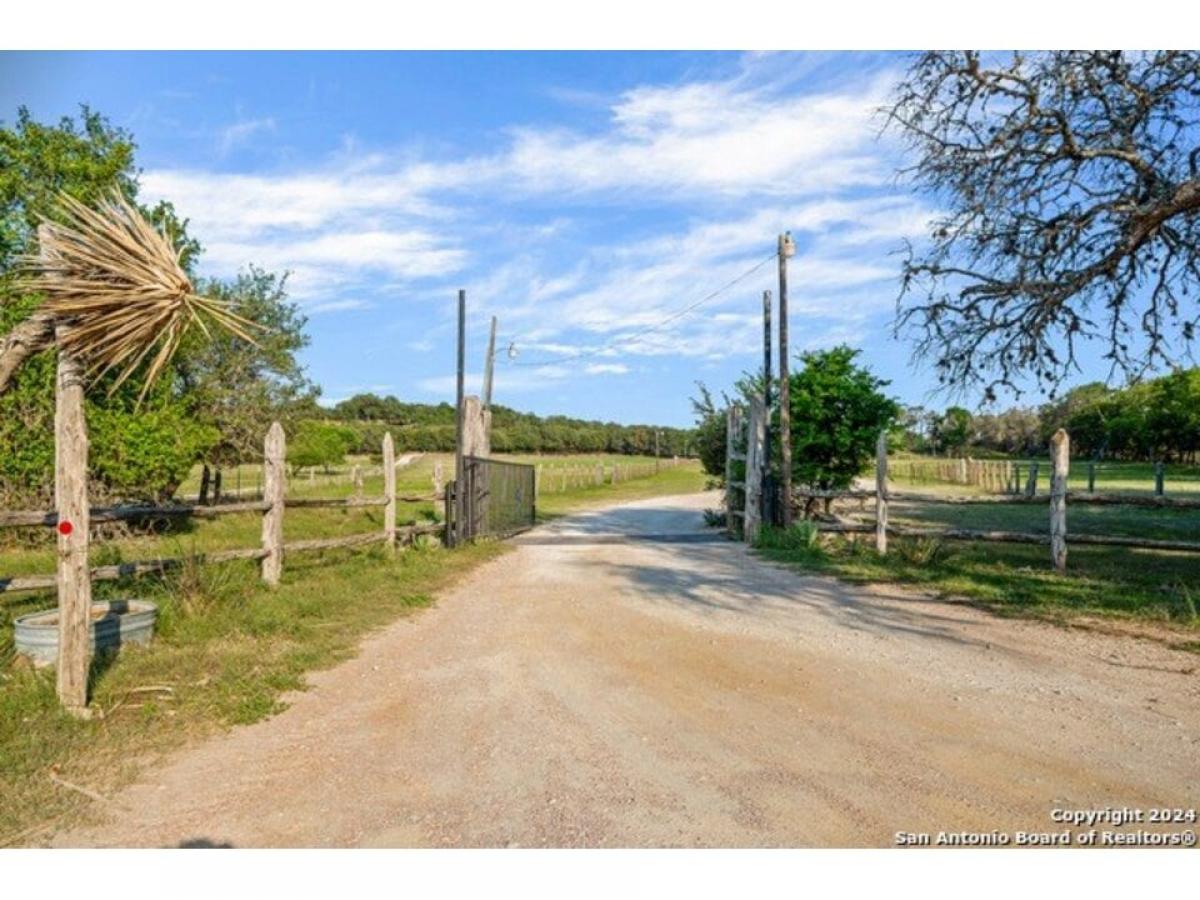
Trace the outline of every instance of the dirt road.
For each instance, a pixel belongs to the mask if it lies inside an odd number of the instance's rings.
[[[566,519],[521,537],[515,551],[483,567],[426,612],[373,636],[356,659],[316,676],[285,713],[187,750],[115,798],[110,822],[58,837],[59,845],[412,846],[890,846],[896,831],[1063,829],[1049,819],[1052,808],[1200,806],[1200,681],[1196,657],[1140,641],[995,618],[964,606],[922,601],[784,572],[700,527],[699,511],[712,496],[649,501]]]

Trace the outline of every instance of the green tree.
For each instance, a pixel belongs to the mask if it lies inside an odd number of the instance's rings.
[[[695,449],[705,473],[723,479],[725,472],[727,447],[726,422],[726,412],[717,409],[710,391],[702,382],[696,382],[700,395],[691,399],[696,422],[693,432]]]
[[[287,443],[287,463],[293,470],[318,466],[327,467],[342,462],[347,452],[354,443],[355,437],[352,431],[343,426],[319,421],[305,420],[296,423],[294,430]]]
[[[874,376],[868,369],[854,364],[859,352],[846,346],[839,346],[829,350],[805,353],[799,357],[802,366],[789,379],[793,476],[796,483],[824,490],[845,489],[866,468],[873,457],[880,431],[889,428],[900,412],[898,404],[881,392],[890,383]]]
[[[293,355],[306,343],[303,318],[286,299],[282,280],[253,268],[228,285],[209,281],[200,288],[231,302],[237,312],[266,326],[253,346],[218,330],[210,341],[192,334],[139,411],[133,401],[141,387],[129,382],[110,395],[112,376],[90,387],[87,404],[94,495],[99,499],[118,497],[159,498],[170,494],[196,459],[223,460],[257,453],[270,418],[313,393]],[[115,187],[136,203],[138,187],[132,136],[84,105],[77,120],[66,116],[55,125],[38,124],[22,107],[13,126],[0,126],[0,336],[34,311],[40,297],[17,293],[13,279],[20,256],[35,249],[36,225],[44,217],[54,215],[60,192],[90,204]],[[27,360],[0,398],[0,496],[16,505],[46,505],[53,481],[54,352],[50,349]],[[190,273],[201,248],[169,202],[161,202],[153,208],[138,207],[171,238]]]
[[[78,120],[66,116],[56,125],[41,125],[22,107],[13,126],[0,126],[0,334],[4,334],[30,314],[40,298],[17,292],[13,280],[20,257],[34,250],[37,224],[42,217],[53,215],[58,194],[64,192],[88,204],[116,186],[134,199],[137,190],[133,140],[126,131],[111,126],[102,116],[83,105]],[[87,403],[94,495],[99,501],[114,495],[158,499],[171,491],[213,437],[210,431],[197,427],[172,391],[173,378],[165,378],[154,389],[142,412],[133,411],[137,387],[129,383],[110,397],[103,382],[90,392]],[[52,497],[55,354],[51,349],[28,359],[0,399],[0,492],[5,502],[23,505],[46,505]],[[186,264],[190,262],[199,248],[168,203],[143,211],[172,235]]]
[[[179,396],[200,422],[213,428],[220,437],[204,456],[206,461],[220,467],[260,457],[264,434],[274,418],[288,423],[293,410],[305,408],[305,401],[318,395],[316,387],[309,381],[295,355],[310,342],[304,331],[306,319],[287,297],[284,278],[251,266],[230,283],[210,281],[203,284],[204,292],[227,302],[235,313],[264,327],[253,334],[254,344],[220,330],[208,336],[196,335],[180,352],[175,363]]]
[[[933,442],[940,453],[962,453],[971,439],[973,418],[970,412],[962,407],[955,406],[947,409],[934,425]]]

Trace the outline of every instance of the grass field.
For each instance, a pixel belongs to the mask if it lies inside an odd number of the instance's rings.
[[[1100,492],[1150,494],[1154,493],[1154,464],[1145,462],[1122,462],[1104,461],[1095,464],[1095,491]],[[1200,493],[1200,467],[1168,464],[1164,467],[1164,491],[1165,495]],[[944,484],[962,488],[964,492],[977,493],[978,489],[930,478],[907,478],[906,464],[910,462],[928,465],[934,458],[900,454],[892,458],[896,464],[890,473],[891,479],[900,487],[934,486]],[[1087,491],[1089,461],[1076,459],[1071,461],[1068,479],[1068,489],[1074,491]],[[1051,464],[1049,457],[1035,460],[1039,463],[1038,493],[1048,493]],[[1022,485],[1027,476],[1032,458],[1008,460],[1020,467]]]
[[[1200,555],[1129,548],[1071,545],[1070,534],[1102,534],[1193,541],[1200,537],[1200,510],[1151,509],[1128,506],[1083,506],[1068,506],[1068,571],[1060,576],[1052,568],[1048,546],[903,538],[892,538],[885,558],[875,554],[873,535],[861,535],[858,539],[824,536],[818,549],[785,544],[761,550],[766,556],[852,581],[897,582],[918,585],[943,596],[972,599],[999,612],[1062,619],[1085,615],[1133,619],[1169,625],[1177,644],[1200,652]],[[1049,518],[1047,505],[1001,504],[949,505],[892,501],[888,510],[891,524],[938,528],[959,528],[1049,534]],[[847,503],[839,512],[873,521],[873,503]]]
[[[289,556],[277,591],[262,587],[254,564],[188,565],[167,575],[95,584],[96,598],[137,595],[159,604],[160,615],[156,639],[149,648],[127,648],[115,659],[93,664],[92,706],[104,715],[82,722],[59,712],[51,670],[33,670],[12,655],[10,617],[54,604],[51,596],[0,594],[0,845],[36,843],[58,827],[86,816],[93,801],[67,783],[106,796],[163,753],[220,728],[255,721],[280,709],[283,692],[304,687],[306,672],[331,666],[352,655],[362,635],[431,603],[434,593],[482,562],[504,552],[505,544],[486,541],[449,551],[430,540],[389,558],[381,548]],[[182,554],[187,551],[258,545],[260,535],[259,515],[247,514],[181,524],[171,534],[94,543],[93,563]],[[545,497],[539,508],[545,518],[594,504],[701,490],[706,482],[696,462],[690,462],[654,475],[613,485],[576,487]],[[381,510],[291,510],[284,517],[287,540],[381,529]],[[26,545],[0,545],[0,574],[53,571],[53,555],[42,531]],[[435,456],[429,455],[398,471],[399,492],[429,493]],[[402,507],[401,521],[433,515],[432,502]],[[595,465],[595,457],[542,458],[543,465]],[[351,492],[350,484],[325,485],[321,495],[338,496]],[[365,482],[366,494],[382,492],[381,478]],[[296,482],[292,493],[309,491],[308,483]]]

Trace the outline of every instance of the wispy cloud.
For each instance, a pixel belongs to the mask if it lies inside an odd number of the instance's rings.
[[[273,132],[277,129],[274,117],[264,117],[253,119],[241,119],[219,130],[217,143],[219,155],[226,156],[236,148],[248,142],[257,134],[264,132]]]
[[[676,357],[700,364],[748,351],[762,343],[755,297],[775,285],[773,265],[695,312],[659,327],[665,318],[749,269],[771,252],[775,233],[791,229],[802,247],[792,266],[793,309],[806,317],[796,346],[823,339],[854,340],[865,333],[864,317],[881,313],[893,300],[895,269],[885,255],[904,239],[922,235],[933,209],[891,188],[892,149],[878,140],[873,111],[883,102],[894,74],[878,64],[860,77],[802,79],[820,66],[787,56],[750,57],[739,74],[726,78],[637,87],[608,99],[606,109],[592,93],[586,97],[590,125],[529,127],[494,133],[469,154],[429,156],[404,148],[392,154],[348,142],[322,164],[299,170],[246,174],[190,169],[151,169],[142,178],[147,195],[173,199],[208,249],[204,264],[223,276],[250,262],[293,272],[292,288],[310,312],[363,309],[405,298],[410,304],[450,296],[451,280],[469,290],[475,316],[499,315],[505,340],[516,342],[522,366],[499,365],[496,384],[514,392],[540,390],[567,377],[626,375],[635,357]],[[451,324],[451,304],[428,304],[440,318],[406,339],[406,347],[425,353]],[[223,153],[277,127],[267,118],[238,121],[220,133]],[[439,376],[421,381],[422,390],[444,395],[453,385]]]

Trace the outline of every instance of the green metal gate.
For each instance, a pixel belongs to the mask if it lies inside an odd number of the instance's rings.
[[[481,537],[501,537],[511,535],[532,527],[536,520],[535,466],[466,455],[463,461],[462,486],[452,481],[447,490],[447,513],[449,542],[453,544]]]

